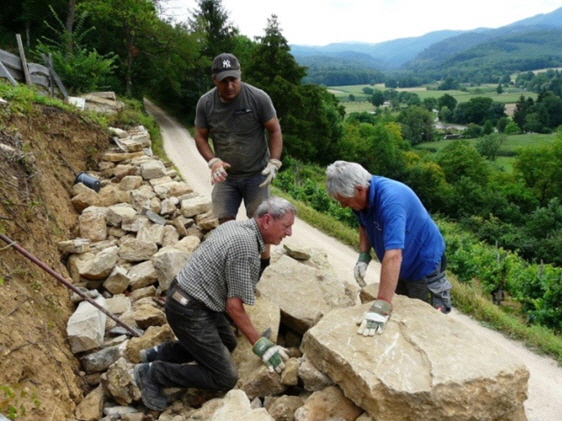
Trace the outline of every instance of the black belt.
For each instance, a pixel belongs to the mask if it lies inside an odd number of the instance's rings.
[[[186,292],[182,289],[178,282],[176,278],[174,278],[171,285],[167,297],[173,299],[179,303],[184,306],[188,305],[191,302],[198,304],[199,306],[206,307],[205,305],[198,300],[192,297]]]

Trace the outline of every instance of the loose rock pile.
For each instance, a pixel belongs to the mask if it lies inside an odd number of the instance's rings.
[[[385,420],[525,420],[522,402],[526,399],[527,370],[518,360],[491,346],[484,347],[467,332],[458,332],[459,327],[424,303],[397,296],[393,314],[384,334],[376,338],[363,338],[355,333],[355,320],[361,316],[376,293],[376,286],[370,285],[360,292],[357,287],[336,277],[321,249],[289,249],[276,253],[258,285],[256,305],[246,308],[259,331],[271,328],[270,339],[290,349],[291,358],[282,374],[270,373],[252,352],[250,344],[242,336],[233,355],[239,371],[240,381],[234,390],[214,394],[197,390],[167,390],[173,403],[161,414],[146,410],[141,404],[139,388],[133,382],[132,369],[139,360],[139,351],[174,338],[162,309],[161,298],[187,259],[219,222],[212,214],[210,200],[195,193],[178,175],[171,165],[151,155],[149,134],[141,127],[129,132],[113,128],[115,149],[106,153],[95,176],[102,180],[99,192],[81,183],[75,184],[72,202],[80,214],[75,238],[59,244],[73,283],[122,322],[140,332],[138,338],[74,293],[77,309],[68,322],[67,330],[70,347],[81,363],[84,378],[92,389],[75,411],[76,420],[174,420],[354,421]]]

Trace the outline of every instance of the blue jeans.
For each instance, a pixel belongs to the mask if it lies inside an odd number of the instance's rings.
[[[165,309],[167,320],[178,340],[162,344],[158,348],[158,353],[151,367],[151,374],[156,381],[164,387],[196,388],[210,390],[228,390],[233,388],[238,380],[238,373],[231,356],[231,351],[236,347],[237,341],[231,326],[224,313],[215,312],[194,300],[190,300],[185,306],[171,297],[175,289],[173,284],[168,291]]]
[[[212,204],[214,216],[219,219],[230,218],[235,218],[243,199],[248,219],[252,218],[258,206],[269,197],[269,186],[263,187],[258,186],[267,178],[260,173],[247,178],[231,178],[227,177],[225,181],[214,185],[212,192]]]

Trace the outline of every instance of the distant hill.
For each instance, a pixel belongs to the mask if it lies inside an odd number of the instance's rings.
[[[453,31],[446,30],[442,31],[435,31],[419,37],[405,38],[393,40],[375,44],[350,42],[346,43],[335,43],[324,46],[305,46],[291,45],[291,52],[300,64],[307,66],[311,63],[311,57],[322,57],[325,59],[331,57],[335,58],[352,57],[355,55],[355,61],[369,67],[376,66],[379,70],[398,68],[407,62],[411,60],[418,54],[425,49],[436,43],[463,33],[464,31]]]
[[[427,72],[433,70],[443,71],[449,69],[461,67],[465,70],[474,69],[480,71],[490,71],[501,72],[505,74],[551,67],[559,67],[562,63],[562,28],[554,29],[542,29],[536,26],[528,26],[528,32],[521,27],[514,27],[515,30],[507,31],[500,30],[483,34],[471,34],[461,35],[452,39],[446,40],[432,46],[421,53],[405,67],[410,70]]]
[[[553,64],[559,67],[562,63],[562,50],[560,43],[562,36],[562,7],[550,13],[538,15],[521,20],[497,29],[479,28],[468,31],[445,30],[432,32],[419,37],[403,38],[374,44],[364,43],[336,43],[320,47],[291,45],[291,52],[300,64],[309,67],[309,75],[317,75],[329,67],[332,73],[338,69],[373,69],[381,71],[408,70],[419,72],[439,71],[443,74],[455,72],[457,66],[482,67],[499,66],[498,71],[529,70],[535,66],[544,67]]]

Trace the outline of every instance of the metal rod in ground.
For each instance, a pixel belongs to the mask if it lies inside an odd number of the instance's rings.
[[[106,309],[100,305],[91,298],[85,294],[79,289],[65,279],[59,274],[49,267],[44,263],[6,236],[0,233],[0,238],[38,266],[43,269],[64,285],[79,295],[99,310],[115,321],[116,323],[124,328],[137,338],[141,335],[138,332],[120,320]]]

